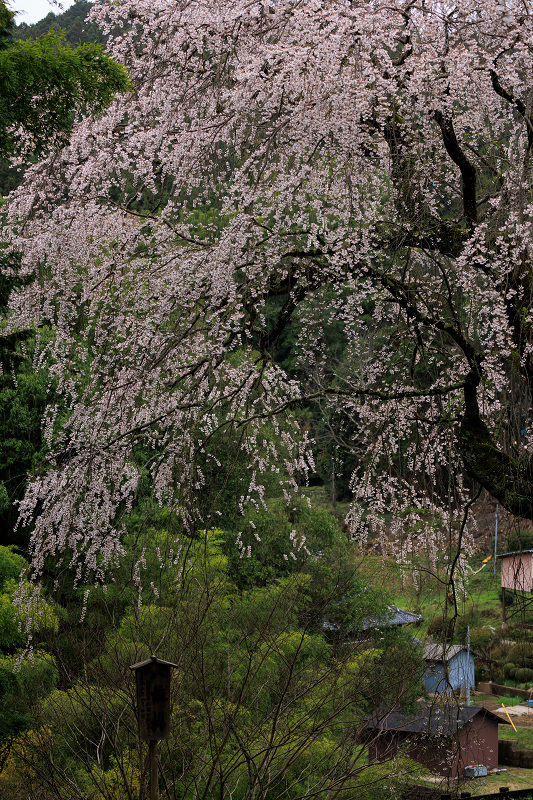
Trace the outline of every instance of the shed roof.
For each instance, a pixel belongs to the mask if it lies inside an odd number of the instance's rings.
[[[528,554],[533,553],[533,549],[529,549],[527,550],[513,551],[505,553],[498,554],[497,553],[496,558],[502,558],[508,556],[512,556]]]
[[[450,662],[457,654],[463,650],[467,650],[467,647],[463,645],[446,645],[435,643],[429,643],[424,645],[424,657],[426,661],[436,661],[440,662],[445,661]]]
[[[154,655],[153,655],[148,659],[129,666],[130,670],[135,670],[152,664],[156,664],[178,668],[177,664],[160,659]]]
[[[511,724],[506,720],[502,719],[481,706],[459,706],[453,705],[439,706],[429,703],[421,703],[415,713],[410,715],[395,711],[383,715],[375,714],[368,720],[367,729],[383,731],[396,731],[408,733],[418,733],[435,736],[448,736],[453,735],[480,713],[487,719],[497,724]]]

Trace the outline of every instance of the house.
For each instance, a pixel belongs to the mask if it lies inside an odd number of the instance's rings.
[[[501,587],[504,589],[509,589],[513,591],[525,591],[531,593],[533,590],[533,550],[525,550],[523,551],[517,551],[500,554],[496,557],[501,559]]]
[[[464,645],[446,645],[430,643],[424,646],[424,658],[426,662],[426,667],[423,679],[426,690],[432,693],[443,693],[450,694],[456,690],[475,689],[474,657]]]
[[[410,624],[418,624],[423,621],[423,617],[415,613],[404,610],[392,605],[390,605],[382,616],[378,617],[370,617],[363,620],[363,630],[368,630],[374,628],[393,627],[402,626]]]
[[[329,638],[338,637],[340,633],[347,642],[356,642],[368,639],[371,631],[385,628],[402,626],[412,624],[418,624],[424,620],[422,616],[399,608],[395,606],[390,605],[384,613],[378,616],[364,618],[355,629],[348,630],[338,623],[330,621],[324,621],[323,626],[324,634]]]
[[[442,706],[430,703],[420,703],[416,713],[409,715],[393,711],[383,715],[375,714],[366,726],[365,737],[368,747],[369,762],[387,760],[402,754],[420,763],[434,774],[449,778],[463,776],[465,767],[472,765],[482,765],[488,768],[498,767],[498,724],[510,724],[484,708],[477,706],[458,706],[452,703]]]

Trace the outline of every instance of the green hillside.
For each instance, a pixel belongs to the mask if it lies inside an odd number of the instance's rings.
[[[62,13],[57,14],[52,11],[45,17],[37,23],[29,24],[25,22],[22,14],[17,16],[17,24],[14,31],[14,38],[21,40],[39,38],[51,30],[64,32],[66,42],[73,47],[83,43],[96,42],[104,43],[105,39],[97,25],[84,21],[92,4],[83,0],[77,0],[72,6]]]

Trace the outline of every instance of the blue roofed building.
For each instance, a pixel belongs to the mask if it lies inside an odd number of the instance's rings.
[[[426,668],[423,679],[426,690],[431,693],[450,694],[457,690],[465,691],[467,687],[473,690],[475,686],[474,659],[472,653],[468,651],[467,647],[462,645],[446,645],[430,643],[424,646],[424,658],[426,662]]]

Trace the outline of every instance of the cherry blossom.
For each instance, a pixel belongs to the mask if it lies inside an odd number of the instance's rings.
[[[241,505],[263,502],[263,474],[277,467],[286,497],[299,490],[313,466],[312,443],[293,411],[311,399],[352,424],[339,445],[362,456],[352,481],[353,504],[347,520],[354,539],[380,542],[406,560],[421,549],[457,564],[471,553],[470,505],[482,486],[512,512],[533,519],[531,444],[532,325],[530,152],[533,141],[533,18],[526,2],[465,1],[459,5],[433,0],[265,0],[128,0],[97,3],[90,14],[110,36],[111,53],[130,71],[134,92],[119,96],[105,114],[79,116],[69,145],[31,168],[9,205],[11,239],[38,280],[13,295],[10,326],[52,325],[57,335],[41,353],[57,383],[45,421],[51,455],[47,471],[30,482],[21,510],[22,519],[36,518],[31,550],[37,572],[47,557],[67,553],[83,580],[89,572],[101,576],[120,554],[120,521],[136,495],[140,472],[132,455],[139,444],[154,450],[149,466],[156,500],[171,507],[190,531],[212,524],[195,512],[205,481],[199,462],[216,430],[238,435],[248,459],[250,480]],[[299,380],[287,376],[274,360],[277,339],[289,323],[298,325]],[[324,348],[324,324],[341,322],[347,347],[340,361],[332,364]],[[273,318],[267,312],[274,297],[282,303]],[[278,435],[265,440],[266,423],[274,425]]]

